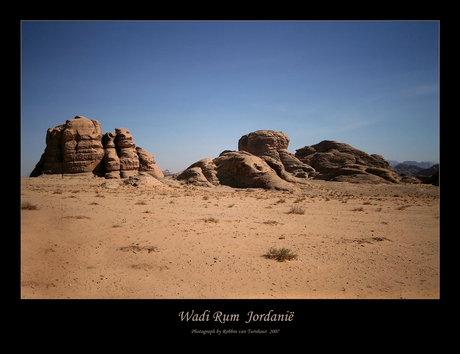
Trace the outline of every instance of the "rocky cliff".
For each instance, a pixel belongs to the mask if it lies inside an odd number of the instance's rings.
[[[59,174],[63,176],[99,176],[107,178],[127,178],[144,172],[156,178],[163,178],[162,170],[157,166],[153,155],[139,147],[135,146],[131,133],[126,128],[116,128],[114,133],[110,132],[103,134],[101,125],[98,121],[80,116],[67,120],[65,124],[58,125],[54,128],[49,128],[46,135],[46,148],[30,177]]]

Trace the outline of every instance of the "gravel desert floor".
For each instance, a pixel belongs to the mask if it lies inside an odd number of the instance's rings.
[[[360,299],[439,298],[439,187],[428,185],[388,184],[356,184],[313,180],[292,193],[259,189],[236,189],[228,187],[203,188],[184,185],[169,177],[162,179],[162,183],[138,187],[121,183],[117,189],[106,188],[101,184],[107,180],[99,178],[77,179],[47,178],[40,177],[21,179],[21,299],[318,299]],[[296,259],[282,262],[264,257],[271,247],[288,249],[298,255]],[[296,206],[298,213],[291,213]]]

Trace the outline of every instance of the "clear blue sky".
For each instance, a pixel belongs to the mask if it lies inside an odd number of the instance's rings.
[[[377,22],[276,21],[144,22],[55,22],[23,21],[21,35],[21,84],[22,176],[28,176],[44,151],[46,130],[78,115],[101,121],[104,134],[120,126],[131,130],[136,144],[154,155],[160,168],[176,172],[203,158],[215,158],[225,149],[236,150],[240,136],[256,130],[269,129],[284,131],[290,138],[290,151],[325,140],[334,140],[347,143],[370,154],[376,153],[393,160],[439,161],[439,21]]]

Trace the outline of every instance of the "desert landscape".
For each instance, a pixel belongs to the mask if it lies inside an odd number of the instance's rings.
[[[397,174],[380,155],[369,155],[346,144],[328,140],[298,149],[294,155],[288,151],[289,137],[282,132],[263,130],[243,135],[238,144],[238,151],[225,150],[218,157],[201,159],[180,173],[165,177],[150,153],[136,146],[129,130],[123,128],[104,134],[98,121],[78,116],[55,128],[48,128],[45,151],[30,177],[21,179],[21,298],[26,299],[432,299],[439,298],[439,202],[438,171],[426,178]]]
[[[33,206],[22,210],[21,223],[21,294],[23,299],[42,298],[76,299],[85,298],[214,299],[250,298],[357,299],[439,298],[439,202],[438,187],[430,185],[354,184],[345,182],[311,181],[296,193],[259,189],[242,189],[223,186],[212,189],[184,184],[168,176],[160,182],[135,186],[119,182],[118,188],[106,188],[101,178],[68,179],[48,178],[22,178],[22,202]],[[263,257],[271,247],[286,248],[298,255],[297,259],[283,262]],[[295,205],[305,214],[289,213]]]

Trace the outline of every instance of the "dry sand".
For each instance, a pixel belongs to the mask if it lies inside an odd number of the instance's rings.
[[[200,188],[181,184],[166,177],[164,185],[138,187],[127,185],[112,190],[101,186],[105,179],[22,178],[21,200],[38,206],[38,210],[21,210],[21,297],[25,299],[76,298],[213,299],[326,299],[439,298],[439,188],[431,185],[356,184],[316,181],[294,193],[256,189]],[[263,257],[270,247],[288,248],[299,256],[296,260],[281,262]],[[294,204],[304,209],[304,215],[287,213]]]

